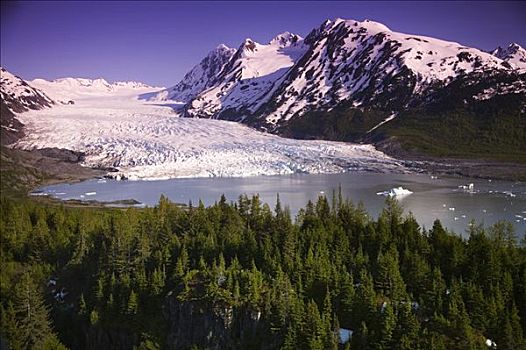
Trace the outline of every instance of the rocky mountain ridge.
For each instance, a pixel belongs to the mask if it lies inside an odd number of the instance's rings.
[[[184,104],[184,116],[224,119],[244,122],[252,126],[279,133],[290,120],[299,118],[309,112],[330,111],[337,106],[345,105],[349,108],[370,108],[397,113],[425,102],[433,92],[446,86],[455,80],[472,74],[483,79],[485,75],[508,74],[515,76],[526,68],[521,56],[526,51],[516,44],[510,45],[506,50],[498,49],[490,53],[456,43],[423,36],[394,32],[381,23],[368,20],[361,21],[337,19],[333,21],[328,20],[310,32],[305,39],[287,32],[279,35],[265,46],[247,38],[235,52],[230,49],[219,65],[214,65],[214,74],[199,77],[199,84],[188,84],[190,73],[177,85],[178,95],[170,95],[165,91],[148,97],[154,100],[169,100],[179,96],[179,102]],[[507,88],[500,88],[499,93],[525,93],[526,83],[520,78]],[[186,85],[199,88],[188,91],[182,88]]]

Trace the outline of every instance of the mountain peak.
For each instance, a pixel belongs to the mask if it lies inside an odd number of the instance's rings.
[[[286,31],[284,32],[279,34],[275,37],[268,43],[271,45],[277,45],[283,47],[285,47],[290,46],[295,44],[299,41],[302,40],[302,37],[296,34]]]
[[[339,18],[335,20],[334,24],[336,25],[342,22],[345,22],[347,26],[363,27],[372,32],[391,32],[391,29],[382,23],[378,22],[368,19],[366,19],[360,22],[360,21],[350,19],[346,20]]]
[[[520,45],[514,42],[513,42],[509,44],[508,48],[516,49],[520,49],[524,50],[524,48]]]
[[[241,46],[241,49],[244,51],[253,51],[256,49],[256,45],[257,43],[250,38],[246,38],[243,42]]]
[[[514,65],[516,67],[522,69],[526,68],[526,50],[522,46],[514,42],[509,44],[506,48],[499,46],[494,50],[489,52],[494,56]]]
[[[233,50],[235,49],[233,49],[222,43],[220,44],[216,47],[214,51],[217,52],[229,51]]]
[[[194,98],[209,87],[217,78],[226,64],[228,63],[237,50],[224,44],[221,44],[211,51],[196,65],[175,85],[157,92],[148,93],[140,95],[140,99],[155,101],[164,101],[169,100],[181,103],[186,103]]]

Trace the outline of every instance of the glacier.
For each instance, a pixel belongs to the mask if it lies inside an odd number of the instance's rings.
[[[139,93],[155,92],[155,88],[145,87],[130,89],[98,90],[83,93],[76,90],[74,104],[60,104],[50,108],[21,113],[17,116],[26,126],[26,136],[12,146],[16,148],[29,149],[52,147],[64,148],[85,153],[84,167],[114,167],[119,171],[111,174],[119,178],[143,180],[189,177],[240,177],[262,175],[274,175],[298,173],[333,173],[349,171],[410,172],[401,162],[375,149],[373,145],[313,140],[300,140],[288,139],[255,130],[239,123],[219,120],[183,118],[169,105],[138,99]],[[39,87],[51,96],[58,96],[65,83],[51,84],[40,82]]]

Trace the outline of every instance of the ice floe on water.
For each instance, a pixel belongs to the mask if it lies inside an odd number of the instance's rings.
[[[390,197],[400,197],[409,195],[413,193],[413,192],[400,186],[398,187],[392,188],[388,190],[380,192],[377,192],[377,195],[389,196]]]
[[[504,191],[501,193],[506,194],[504,195],[514,198],[512,197],[516,197],[516,194],[510,191]]]
[[[475,183],[470,183],[467,185],[462,185],[458,186],[458,188],[466,192],[471,193],[475,193],[474,184]]]
[[[49,193],[38,191],[33,192],[29,193],[29,195],[34,196],[48,196],[49,194]]]
[[[312,140],[295,140],[257,131],[238,123],[217,120],[181,118],[170,108],[137,100],[134,96],[114,95],[78,98],[73,105],[62,105],[47,109],[23,113],[18,116],[28,129],[25,137],[14,146],[25,149],[52,147],[65,148],[86,153],[84,165],[94,167],[113,167],[120,171],[110,174],[116,179],[160,179],[194,177],[236,177],[301,173],[334,173],[350,171],[393,172],[408,172],[403,164],[379,151],[372,145]]]

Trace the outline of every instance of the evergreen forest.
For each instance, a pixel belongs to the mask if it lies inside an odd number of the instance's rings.
[[[396,200],[388,199],[382,213],[374,219],[360,205],[335,193],[306,204],[294,219],[278,198],[273,208],[261,202],[258,196],[242,196],[232,203],[223,196],[209,208],[198,202],[182,207],[161,196],[157,206],[150,208],[86,208],[3,198],[1,204],[0,340],[2,349],[314,349],[401,349],[526,349],[526,250],[523,242],[518,242],[511,224],[503,222],[485,228],[475,224],[463,234],[450,232],[437,221],[429,228],[422,228],[410,213],[404,213]]]

